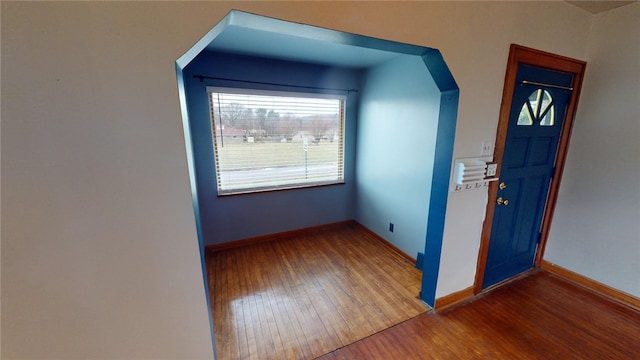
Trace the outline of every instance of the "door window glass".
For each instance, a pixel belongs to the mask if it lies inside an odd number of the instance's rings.
[[[521,110],[519,114],[517,125],[533,125],[533,122],[531,112],[529,108],[528,102],[525,102],[522,106]]]
[[[538,121],[541,126],[553,126],[555,121],[555,107],[551,95],[547,90],[537,89],[528,98],[522,106],[518,119],[517,125],[533,125],[534,121]]]

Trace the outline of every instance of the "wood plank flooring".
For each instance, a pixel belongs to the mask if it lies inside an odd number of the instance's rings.
[[[474,301],[440,313],[426,312],[427,308],[417,298],[420,286],[420,274],[414,267],[357,226],[320,231],[303,236],[293,236],[275,241],[209,253],[207,259],[216,342],[219,359],[430,359],[640,359],[640,313],[612,302],[545,271],[539,271],[480,296]]]
[[[640,359],[640,313],[604,299],[547,272],[537,272],[530,276],[506,285],[491,292],[470,303],[445,312],[424,314],[322,357],[321,360],[354,359]]]
[[[216,251],[207,254],[207,266],[218,359],[312,359],[350,344],[423,313],[429,309],[418,299],[421,274],[415,267],[358,226],[353,225],[342,228],[320,231],[237,248]]]

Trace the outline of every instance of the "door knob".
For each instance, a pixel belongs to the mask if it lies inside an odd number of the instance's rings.
[[[503,199],[502,197],[498,197],[496,201],[498,205],[503,205],[507,206],[509,202],[507,199]]]
[[[507,187],[505,183],[503,182],[502,181],[499,185],[499,189],[502,190],[506,188]]]

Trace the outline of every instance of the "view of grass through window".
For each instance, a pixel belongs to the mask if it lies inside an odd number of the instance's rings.
[[[222,195],[331,184],[343,182],[343,153],[344,97],[333,95],[248,90],[244,89],[208,88],[213,132],[218,194]]]

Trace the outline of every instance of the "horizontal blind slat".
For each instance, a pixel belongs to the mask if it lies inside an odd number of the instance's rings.
[[[214,142],[214,153],[219,194],[246,190],[250,192],[288,187],[308,186],[317,183],[322,184],[343,181],[343,165],[344,97],[336,98],[319,97],[315,98],[310,94],[300,94],[296,97],[287,92],[285,96],[275,93],[266,95],[249,93],[244,94],[217,92],[210,91],[209,96]]]

